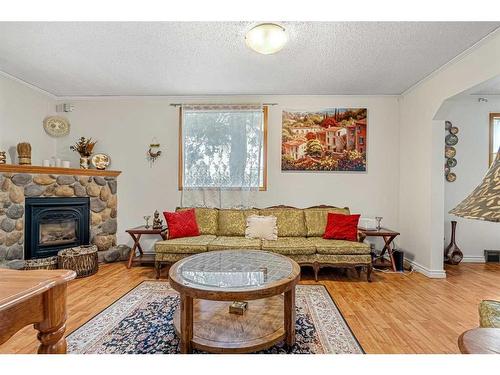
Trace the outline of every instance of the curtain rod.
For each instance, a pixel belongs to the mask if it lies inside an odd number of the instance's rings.
[[[191,105],[240,105],[237,103],[233,103],[229,104],[225,103],[199,103]],[[171,103],[168,105],[172,106],[177,107],[184,105],[182,104],[190,105],[192,104],[184,103]],[[263,106],[273,106],[278,105],[278,103],[262,103]],[[241,105],[244,105],[249,103],[241,103]]]

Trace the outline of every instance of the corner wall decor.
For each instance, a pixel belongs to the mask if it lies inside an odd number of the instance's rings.
[[[146,155],[151,167],[152,167],[156,160],[161,156],[162,152],[160,149],[160,144],[157,140],[156,138],[153,138],[150,144],[147,152]]]
[[[283,110],[282,115],[282,171],[334,171],[365,172],[367,159],[367,108],[328,108],[318,111],[291,111]]]
[[[450,170],[457,165],[456,152],[455,146],[459,140],[457,135],[459,131],[458,127],[454,126],[450,121],[445,121],[445,129],[448,133],[445,137],[445,160],[444,169],[445,179],[449,182],[454,182],[456,179],[456,174]]]

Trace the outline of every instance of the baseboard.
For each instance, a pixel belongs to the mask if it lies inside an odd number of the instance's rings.
[[[484,256],[464,256],[462,260],[463,263],[485,263],[485,259]]]
[[[430,278],[446,278],[446,271],[444,270],[431,270],[425,267],[414,261],[407,259],[406,259],[412,266],[413,267],[415,271],[419,272]]]

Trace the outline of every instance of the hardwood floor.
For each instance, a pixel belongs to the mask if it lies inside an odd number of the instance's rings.
[[[457,339],[463,331],[478,326],[478,317],[477,306],[482,299],[491,299],[500,300],[500,264],[471,264],[446,267],[448,279],[429,279],[418,273],[398,274],[375,272],[372,283],[367,283],[364,279],[359,280],[354,273],[325,269],[321,271],[319,283],[325,285],[337,304],[366,353],[458,353]],[[68,309],[67,334],[80,326],[144,280],[154,279],[154,270],[150,267],[134,267],[128,271],[124,263],[102,265],[98,273],[92,277],[71,281],[68,290]],[[0,353],[35,353],[38,346],[35,330],[31,326],[23,329],[0,347]],[[301,284],[315,284],[311,270],[304,268]]]

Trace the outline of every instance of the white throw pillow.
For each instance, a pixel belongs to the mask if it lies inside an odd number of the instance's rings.
[[[273,216],[268,216],[250,215],[246,221],[246,225],[245,238],[256,238],[268,240],[277,240],[278,236],[277,235],[278,232],[277,227],[277,217]]]

